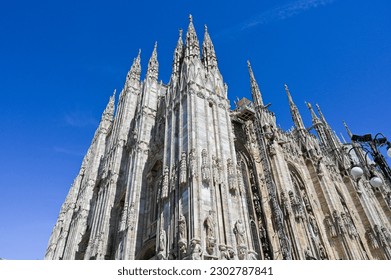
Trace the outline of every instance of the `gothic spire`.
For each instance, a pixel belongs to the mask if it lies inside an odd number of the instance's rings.
[[[325,119],[323,114],[322,113],[319,105],[317,103],[316,106],[320,117],[322,121],[326,124],[327,123]]]
[[[107,117],[107,119],[113,120],[112,119],[114,115],[114,111],[115,105],[114,106],[115,101],[116,89],[114,89],[112,96],[111,95],[108,103],[103,113],[103,116]]]
[[[202,61],[207,70],[209,71],[209,70],[217,68],[217,60],[213,44],[210,37],[207,29],[207,25],[205,25],[205,30],[203,43],[202,48]]]
[[[108,132],[107,131],[114,117],[114,113],[115,105],[114,106],[116,90],[114,90],[113,94],[110,98],[108,104],[107,104],[105,109],[102,114],[101,120],[100,122],[98,131]]]
[[[159,66],[157,58],[157,42],[155,42],[154,49],[150,58],[149,63],[148,61],[147,77],[157,80],[158,76],[158,66]]]
[[[140,80],[141,70],[140,57],[141,53],[141,49],[140,48],[137,56],[133,61],[133,63],[127,75],[126,82],[127,85],[131,80],[139,81]]]
[[[185,57],[187,58],[191,58],[195,57],[199,58],[200,52],[199,42],[197,36],[193,23],[192,19],[192,15],[189,15],[189,20],[190,20],[188,28],[186,35],[186,42]]]
[[[259,106],[263,107],[264,106],[261,93],[258,85],[255,79],[255,77],[249,60],[248,59],[247,63],[250,76],[250,80],[251,86],[252,96],[254,104],[257,108]]]
[[[329,147],[330,145],[327,138],[325,130],[326,128],[320,120],[314,111],[312,105],[309,103],[305,102],[311,113],[312,119],[312,123],[313,127],[316,131],[321,142],[324,146],[325,147]]]
[[[325,127],[326,132],[328,135],[330,143],[336,147],[337,147],[341,144],[340,140],[335,133],[331,128],[327,122],[318,104],[316,104],[317,110],[319,114],[321,120]]]
[[[343,123],[348,134],[351,139],[352,136],[353,135],[345,121],[343,121]]]
[[[173,63],[172,75],[176,75],[179,73],[180,69],[180,65],[182,61],[183,57],[183,42],[182,35],[183,31],[181,28],[179,31],[179,36],[178,41],[174,52]]]
[[[305,102],[305,103],[310,111],[312,119],[313,124],[314,124],[318,123],[319,119],[315,113],[313,109],[311,104],[307,102]]]
[[[296,128],[300,130],[305,129],[301,116],[297,107],[293,101],[292,97],[289,90],[288,86],[285,83],[284,87],[288,97],[290,108],[291,113],[293,121],[296,127]]]

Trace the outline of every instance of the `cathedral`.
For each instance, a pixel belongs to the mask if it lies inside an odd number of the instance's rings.
[[[231,108],[227,95],[227,87],[219,70],[213,43],[206,27],[201,46],[191,18],[183,40],[181,31],[174,51],[171,76],[167,84],[158,81],[158,64],[156,43],[148,64],[145,79],[141,80],[140,52],[133,62],[117,102],[114,93],[110,98],[80,169],[62,206],[48,244],[45,259],[69,259],[200,260],[293,260],[299,259],[338,260],[391,259],[391,184],[381,170],[374,164],[368,164],[367,156],[358,142],[342,143],[328,123],[319,106],[306,103],[313,120],[309,128],[305,126],[287,84],[285,88],[294,125],[290,131],[284,131],[276,125],[276,117],[264,102],[249,61],[248,66],[252,100],[242,98]],[[370,179],[375,174],[382,184],[372,184]],[[360,169],[363,174],[352,173],[352,168]]]

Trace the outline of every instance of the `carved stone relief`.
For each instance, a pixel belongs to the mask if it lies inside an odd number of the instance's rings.
[[[187,178],[187,166],[186,153],[184,152],[182,152],[180,164],[180,175],[179,179],[180,185],[182,185],[186,184]]]
[[[201,166],[202,180],[206,182],[209,182],[210,178],[210,169],[208,163],[208,154],[206,149],[203,149],[201,154],[202,156],[202,164]]]

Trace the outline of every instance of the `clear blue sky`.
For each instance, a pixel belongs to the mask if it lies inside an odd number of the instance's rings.
[[[15,1],[2,2],[0,10],[0,86],[1,99],[0,124],[0,257],[8,259],[42,259],[61,206],[78,171],[83,157],[91,141],[103,110],[114,89],[121,90],[127,72],[140,47],[142,51],[143,76],[155,41],[158,41],[158,55],[160,66],[160,79],[167,83],[170,75],[173,53],[180,28],[187,29],[188,15],[192,13],[198,37],[202,42],[204,25],[208,24],[208,29],[215,46],[220,70],[229,88],[229,96],[232,102],[236,97],[251,96],[246,61],[250,59],[257,81],[260,85],[265,103],[272,103],[270,109],[276,113],[278,122],[284,130],[293,126],[283,84],[287,83],[306,124],[310,126],[310,115],[303,101],[320,104],[324,114],[337,133],[344,132],[342,121],[346,121],[354,133],[359,134],[382,132],[391,139],[390,119],[391,35],[391,1],[383,0],[364,1],[350,0],[310,0],[192,1],[188,0],[174,1],[99,1]]]

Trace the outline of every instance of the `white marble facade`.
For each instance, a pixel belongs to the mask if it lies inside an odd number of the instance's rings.
[[[251,67],[248,62],[253,100],[241,99],[231,111],[226,86],[219,70],[213,44],[206,27],[201,47],[191,18],[184,40],[181,31],[174,53],[172,75],[167,86],[158,81],[157,44],[149,60],[146,78],[141,82],[140,52],[135,59],[127,75],[125,84],[115,105],[115,92],[110,99],[91,144],[63,205],[49,241],[45,259],[241,259],[391,259],[390,186],[384,183],[381,189],[374,190],[365,179],[354,181],[349,172],[353,160],[348,155],[344,146],[334,133],[317,105],[317,115],[311,105],[307,103],[312,117],[312,131],[307,131],[287,86],[286,90],[295,128],[289,132],[277,128],[274,114],[265,106]]]

